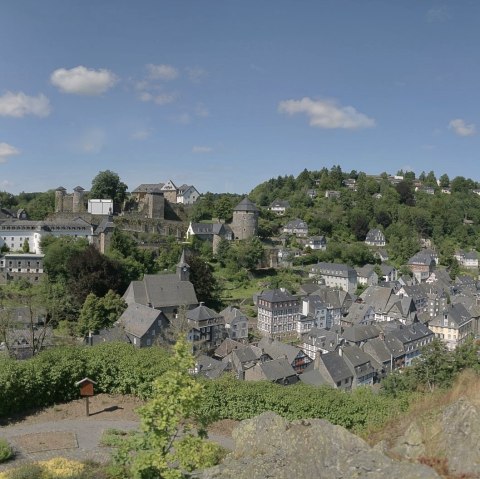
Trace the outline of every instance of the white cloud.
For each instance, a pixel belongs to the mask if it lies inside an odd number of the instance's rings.
[[[0,183],[2,190],[6,191],[14,186],[14,183],[8,180],[2,180]]]
[[[45,95],[41,94],[35,97],[33,96],[29,96],[22,92],[15,93],[8,91],[0,97],[0,116],[8,116],[20,118],[29,115],[34,115],[40,117],[47,117],[51,111],[49,99]]]
[[[439,5],[428,10],[426,15],[426,19],[428,23],[439,23],[447,21],[451,18],[447,5]]]
[[[178,70],[174,67],[170,65],[163,64],[159,65],[149,64],[145,67],[147,67],[149,78],[154,79],[169,81],[176,79],[179,75]]]
[[[213,148],[209,146],[193,146],[192,151],[192,153],[198,154],[209,153],[213,151]]]
[[[15,147],[4,142],[0,142],[0,163],[5,163],[8,159],[9,157],[19,155],[20,151],[16,148]]]
[[[195,68],[186,68],[187,74],[190,80],[195,83],[200,81],[205,77],[208,75],[207,71],[203,69],[198,67],[193,67]]]
[[[461,119],[455,119],[450,121],[449,128],[451,129],[459,136],[465,137],[474,135],[476,132],[476,128],[474,124],[466,124],[465,120]]]
[[[309,117],[309,125],[315,127],[329,129],[354,129],[369,128],[375,126],[375,120],[368,117],[351,106],[342,107],[337,105],[333,100],[313,100],[309,97],[305,97],[300,100],[287,100],[279,102],[278,111],[291,115],[302,113]]]
[[[131,139],[141,141],[146,140],[151,134],[152,130],[150,129],[146,129],[142,130],[138,130],[132,133],[131,138]]]
[[[161,106],[172,103],[176,101],[178,97],[178,94],[174,92],[170,93],[164,93],[154,96],[156,97],[151,97],[156,104]]]
[[[108,70],[104,69],[95,70],[87,68],[83,66],[78,66],[69,70],[62,68],[55,70],[50,77],[51,83],[65,93],[84,95],[99,95],[105,92],[116,84],[118,80],[115,74]]]

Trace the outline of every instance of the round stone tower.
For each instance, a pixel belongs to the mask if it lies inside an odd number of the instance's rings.
[[[64,206],[64,199],[66,191],[65,187],[59,186],[55,191],[55,212],[63,212]]]
[[[231,225],[230,225],[236,239],[242,240],[251,238],[257,235],[258,231],[258,220],[259,212],[255,204],[246,197],[233,209],[233,219]]]
[[[73,193],[73,197],[72,212],[76,213],[83,212],[85,208],[84,207],[84,193],[85,189],[80,186],[78,186],[74,188]]]

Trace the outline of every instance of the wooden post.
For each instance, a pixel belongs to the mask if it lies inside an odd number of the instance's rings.
[[[89,410],[89,398],[94,395],[94,388],[93,386],[97,383],[89,378],[85,378],[75,383],[75,387],[80,387],[80,395],[85,398],[85,408],[87,417],[90,415]]]

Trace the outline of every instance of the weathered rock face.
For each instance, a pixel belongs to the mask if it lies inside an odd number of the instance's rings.
[[[235,450],[218,466],[204,471],[197,476],[203,479],[264,479],[268,478],[283,479],[308,478],[335,479],[346,478],[385,479],[427,479],[440,477],[430,468],[422,465],[395,461],[389,458],[380,451],[372,449],[366,442],[339,426],[335,426],[326,421],[317,419],[289,422],[276,414],[268,412],[253,419],[242,422],[236,429],[233,434],[236,445]]]
[[[461,473],[477,474],[480,478],[480,410],[469,401],[465,399],[461,399],[444,409],[442,420],[444,453],[447,459],[450,471],[458,474]]]
[[[467,398],[462,398],[451,404],[442,411],[435,411],[432,415],[424,417],[417,417],[415,421],[411,422],[403,434],[392,440],[389,448],[385,440],[375,448],[379,449],[383,447],[383,451],[395,457],[401,457],[407,459],[416,459],[422,456],[433,458],[446,459],[446,464],[450,473],[460,475],[464,474],[470,477],[480,478],[480,407]]]

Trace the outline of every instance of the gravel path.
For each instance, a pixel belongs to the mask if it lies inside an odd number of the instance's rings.
[[[27,461],[49,459],[53,457],[64,457],[83,460],[93,460],[99,462],[105,462],[110,458],[111,448],[99,446],[100,439],[105,430],[113,428],[126,431],[138,428],[139,422],[135,414],[131,414],[125,404],[121,404],[126,408],[111,412],[108,408],[89,417],[81,416],[83,403],[75,404],[70,403],[61,407],[51,408],[36,415],[24,419],[18,422],[9,424],[0,428],[0,437],[7,439],[17,449],[16,459],[5,464],[0,464],[0,471]],[[66,449],[47,450],[40,452],[28,452],[15,442],[21,438],[23,443],[30,435],[42,433],[56,433],[63,433],[67,432],[75,435],[78,447]],[[227,434],[211,433],[209,436],[211,440],[217,442],[227,449],[232,450],[234,445],[231,437]],[[105,399],[101,403],[104,407]]]

